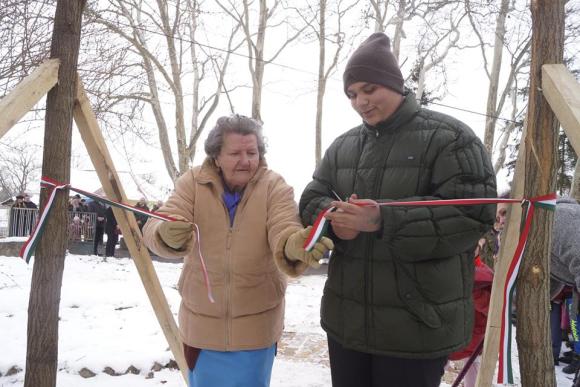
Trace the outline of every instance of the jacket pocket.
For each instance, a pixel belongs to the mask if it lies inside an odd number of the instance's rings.
[[[215,273],[208,273],[211,279],[210,285],[214,298],[216,302],[212,303],[208,297],[208,290],[205,283],[203,273],[195,264],[184,264],[184,266],[178,284],[178,290],[181,295],[183,304],[190,310],[196,314],[214,317],[223,317],[225,314],[223,306],[223,283],[219,281]]]
[[[395,262],[396,278],[399,296],[408,311],[430,328],[436,329],[441,328],[442,324],[441,319],[433,304],[426,300],[418,289],[418,285],[414,277],[408,271],[413,269],[412,265],[406,265]]]
[[[232,291],[231,295],[232,299],[231,306],[232,317],[236,317],[252,315],[256,315],[275,308],[280,305],[284,298],[286,287],[286,279],[277,271],[256,274],[250,273],[236,274],[232,284]]]

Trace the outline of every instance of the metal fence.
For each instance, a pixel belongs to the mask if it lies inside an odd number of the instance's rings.
[[[38,209],[20,208],[16,208],[0,207],[0,237],[26,237],[30,235],[37,221],[38,213]],[[96,213],[88,212],[68,212],[68,223],[67,227],[69,240],[78,241],[90,241],[94,238],[96,219]]]

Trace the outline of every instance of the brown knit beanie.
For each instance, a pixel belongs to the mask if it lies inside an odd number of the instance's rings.
[[[354,52],[347,63],[345,71],[343,75],[344,89],[345,93],[350,85],[356,82],[366,82],[382,85],[401,94],[404,94],[404,81],[396,59],[391,51],[389,38],[383,33],[374,33],[364,41]]]

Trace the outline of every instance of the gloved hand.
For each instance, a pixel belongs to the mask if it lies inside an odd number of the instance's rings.
[[[191,223],[180,221],[167,221],[163,222],[158,226],[157,231],[160,237],[166,245],[176,250],[180,250],[192,237],[193,233],[193,226]]]
[[[326,237],[322,237],[314,246],[312,250],[308,252],[304,250],[304,244],[313,226],[308,226],[307,228],[297,231],[290,236],[287,241],[284,250],[285,255],[289,260],[296,261],[301,261],[306,263],[310,266],[316,268],[320,267],[319,259],[322,259],[325,252],[334,248],[332,240]]]

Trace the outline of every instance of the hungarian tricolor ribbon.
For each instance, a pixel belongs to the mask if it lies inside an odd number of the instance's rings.
[[[513,384],[513,376],[511,358],[511,326],[510,319],[511,307],[515,283],[525,248],[535,208],[539,207],[555,211],[556,203],[556,193],[546,195],[528,199],[478,198],[416,201],[396,202],[385,202],[377,203],[378,206],[409,207],[414,206],[443,206],[456,205],[461,206],[506,203],[520,203],[526,207],[524,218],[524,226],[521,232],[516,250],[510,263],[506,279],[502,289],[503,302],[502,307],[502,316],[500,337],[498,383],[503,384],[507,381],[508,384]],[[325,215],[335,210],[337,207],[330,206],[319,213],[308,237],[304,244],[304,250],[310,251],[326,231],[328,224]],[[376,204],[349,202],[354,205],[369,206]]]
[[[141,214],[164,221],[177,221],[178,219],[168,216],[139,208],[120,202],[114,201],[102,196],[70,186],[70,184],[61,183],[53,179],[46,177],[41,177],[41,187],[49,190],[47,200],[40,212],[40,216],[31,234],[20,250],[19,256],[24,259],[28,263],[39,241],[45,226],[48,217],[52,208],[56,194],[58,190],[67,189],[78,193],[97,201],[102,202],[121,209]],[[197,239],[198,253],[203,273],[208,298],[212,303],[215,302],[212,292],[209,277],[204,259],[201,252],[201,244],[199,228],[195,223],[192,223],[195,229]]]

